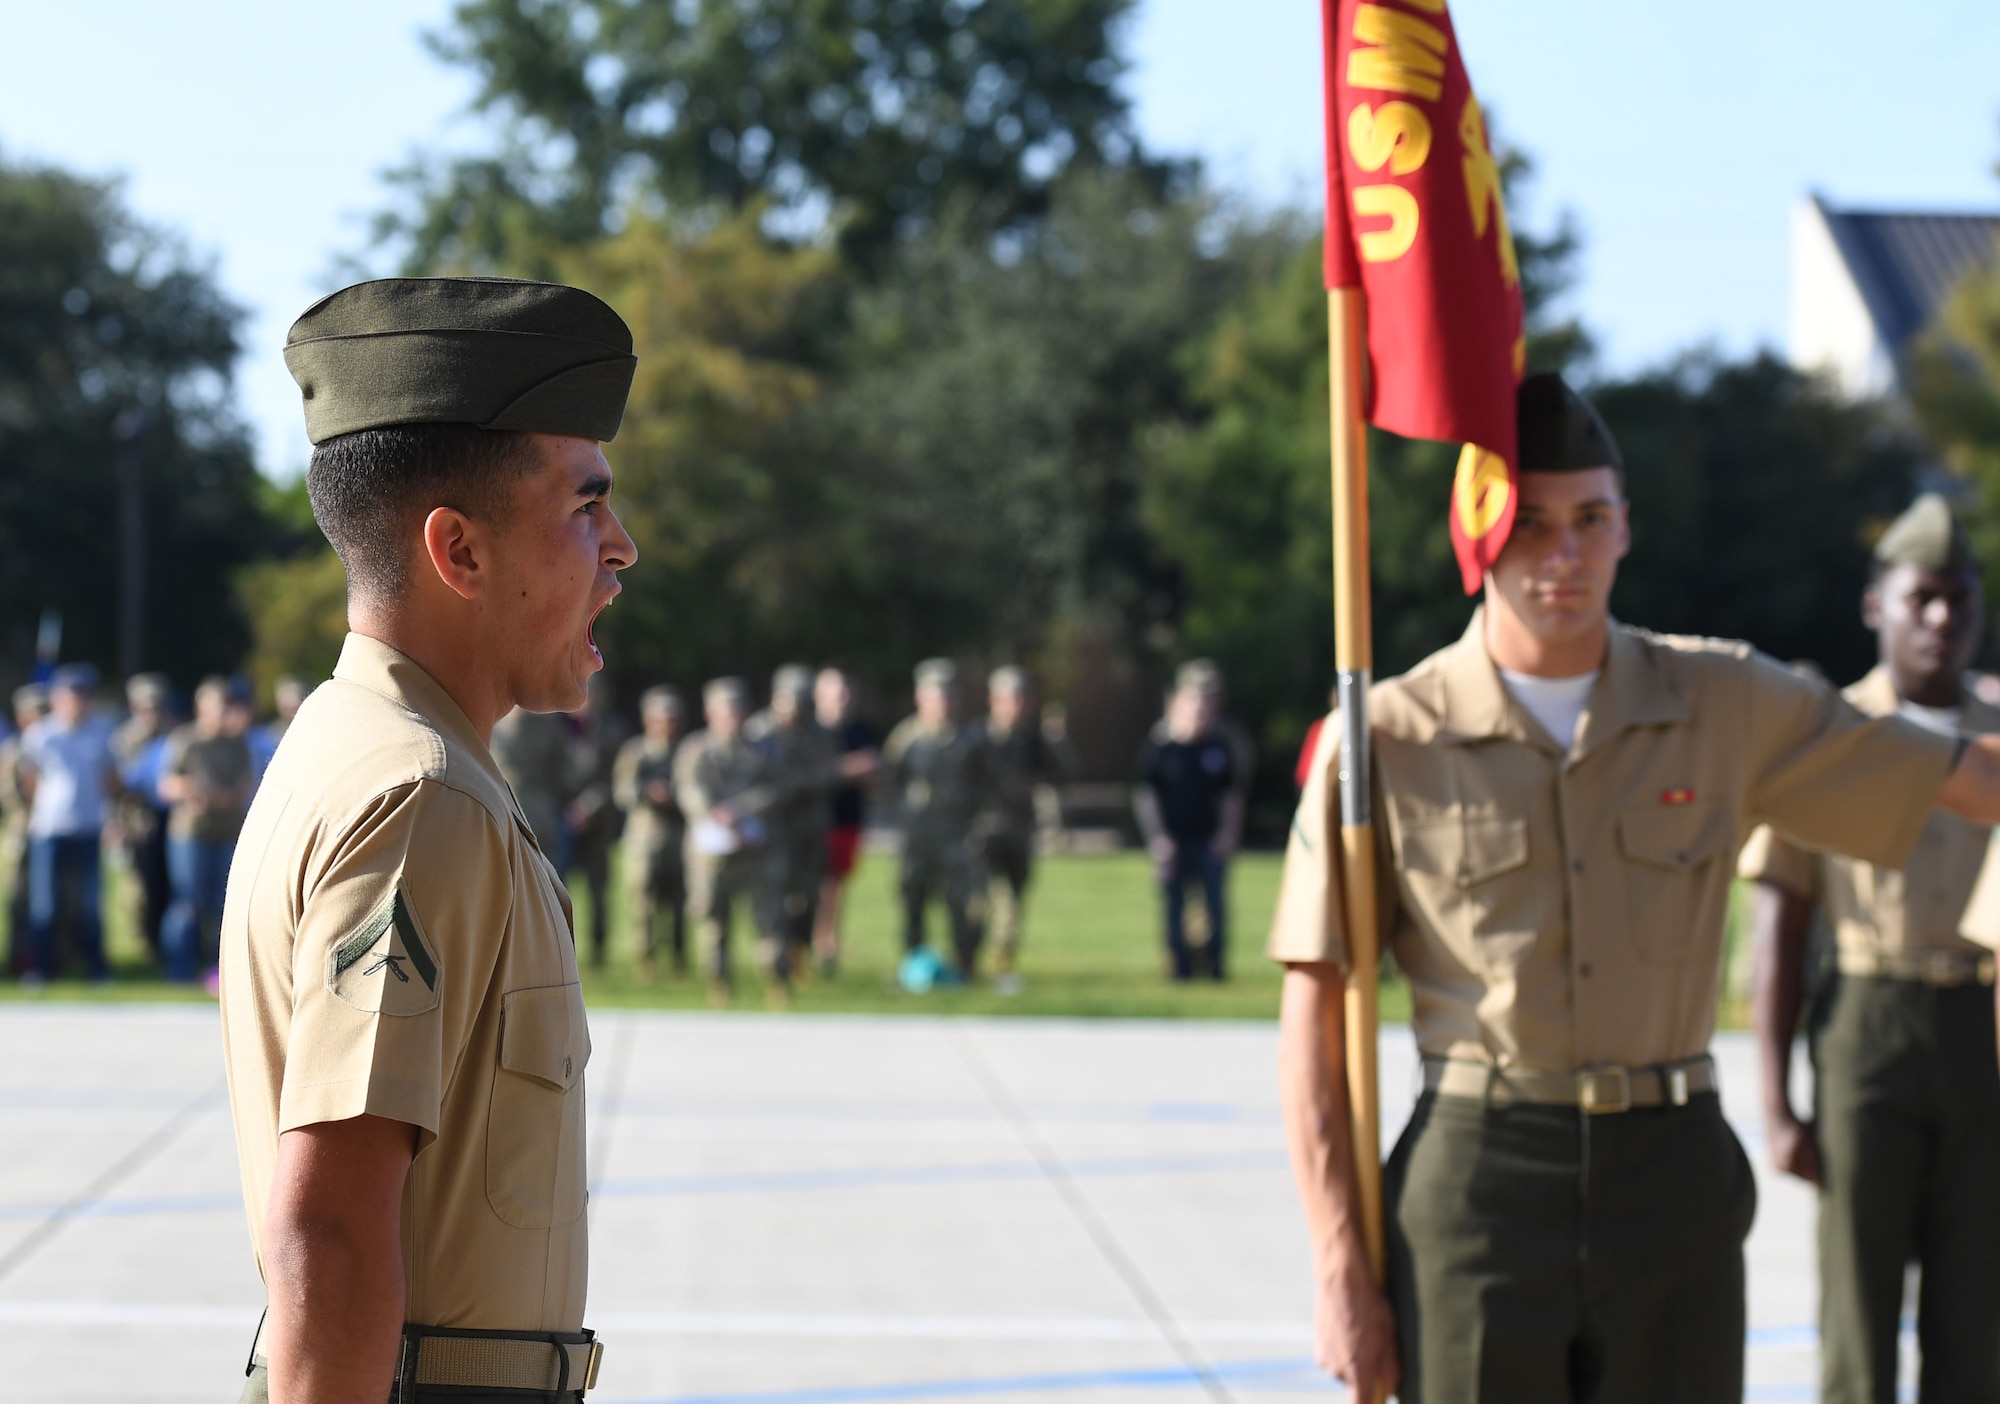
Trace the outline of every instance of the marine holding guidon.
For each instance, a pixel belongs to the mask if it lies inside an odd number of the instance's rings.
[[[1286,966],[1281,1018],[1281,1088],[1295,1171],[1314,1241],[1319,1361],[1362,1390],[1393,1388],[1407,1404],[1654,1400],[1712,1404],[1742,1400],[1746,1317],[1743,1246],[1756,1203],[1751,1168],[1722,1115],[1709,1051],[1734,858],[1749,829],[1766,822],[1806,844],[1891,869],[1903,864],[1938,805],[1983,825],[2000,818],[2000,740],[1943,735],[1897,716],[1869,716],[1828,687],[1735,642],[1658,636],[1612,620],[1608,599],[1632,532],[1618,449],[1594,411],[1554,375],[1534,375],[1519,387],[1519,506],[1514,528],[1483,578],[1484,600],[1461,640],[1376,689],[1370,719],[1382,927],[1411,989],[1424,1092],[1386,1167],[1388,1293],[1375,1288],[1363,1250],[1342,1063],[1347,936],[1335,869],[1331,718],[1291,833],[1269,954]]]

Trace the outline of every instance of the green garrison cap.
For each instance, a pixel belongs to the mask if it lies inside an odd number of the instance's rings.
[[[588,292],[562,285],[497,278],[393,278],[355,284],[318,301],[294,323],[287,337],[284,360],[303,392],[307,435],[315,445],[343,434],[404,424],[456,423],[496,430],[531,431],[609,441],[619,429],[636,362],[630,330],[616,312]]]
[[[1904,564],[1940,574],[1955,575],[1978,566],[1970,542],[1944,497],[1928,492],[1918,497],[1887,529],[1875,547],[1875,559],[1886,565]]]
[[[647,689],[640,698],[641,714],[659,713],[672,717],[685,717],[687,709],[686,701],[678,689],[668,685],[659,685]]]
[[[995,668],[989,676],[988,685],[990,691],[1006,691],[1025,696],[1033,690],[1033,679],[1026,668],[1009,664]]]
[[[814,675],[812,669],[806,665],[788,664],[777,669],[773,675],[772,692],[774,697],[783,694],[798,699],[809,698],[813,689]]]
[[[748,685],[743,678],[732,676],[726,676],[711,680],[704,685],[703,696],[705,704],[729,705],[740,709],[747,708],[750,694]]]
[[[1622,457],[1614,438],[1592,406],[1567,385],[1558,374],[1547,372],[1526,376],[1517,391],[1519,470],[1525,472],[1562,472],[1606,468],[1623,469]]]
[[[932,686],[948,689],[955,688],[958,682],[958,668],[952,660],[944,658],[932,658],[919,662],[914,671],[914,682],[917,687]]]

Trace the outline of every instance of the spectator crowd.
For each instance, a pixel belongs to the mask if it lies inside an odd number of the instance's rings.
[[[768,1003],[783,1006],[801,973],[830,979],[840,971],[842,893],[860,858],[870,809],[881,808],[899,833],[900,983],[912,993],[989,978],[1000,994],[1019,993],[1025,907],[1042,828],[1060,820],[1059,789],[1078,772],[1061,704],[1043,705],[1026,669],[1002,666],[987,678],[984,715],[969,715],[954,663],[931,658],[914,670],[914,711],[884,736],[858,713],[853,682],[841,668],[780,667],[761,709],[743,678],[714,678],[700,690],[698,711],[681,689],[657,685],[640,696],[636,730],[594,690],[584,708],[569,714],[512,713],[495,728],[490,747],[545,858],[590,895],[578,942],[597,969],[608,961],[613,870],[618,871],[639,978],[698,975],[717,1005],[733,999],[738,975],[732,928],[744,916]],[[259,720],[248,681],[211,676],[195,688],[185,715],[167,678],[143,673],[126,682],[122,720],[100,708],[96,669],[71,663],[13,694],[13,728],[0,743],[0,886],[9,890],[7,969],[28,986],[65,974],[107,979],[103,913],[107,857],[128,875],[121,888],[134,927],[168,980],[214,984],[218,931],[234,847],[252,797],[309,687],[294,677],[276,683],[271,716]],[[1240,838],[1252,759],[1247,738],[1221,715],[1222,677],[1212,663],[1184,665],[1137,762],[1132,807],[1162,894],[1168,971],[1177,979],[1226,976],[1225,867]],[[926,919],[941,905],[947,939],[933,946]]]

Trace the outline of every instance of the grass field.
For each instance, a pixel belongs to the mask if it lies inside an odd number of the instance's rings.
[[[1278,976],[1261,954],[1279,873],[1277,855],[1245,854],[1230,872],[1229,981],[1177,985],[1166,979],[1158,899],[1145,859],[1136,854],[1051,857],[1041,862],[1030,897],[1021,965],[1026,991],[1015,997],[1001,997],[987,984],[907,995],[894,982],[901,951],[901,920],[894,888],[894,858],[882,854],[865,857],[846,898],[842,971],[834,980],[805,979],[794,994],[793,1008],[801,1011],[904,1012],[1131,1017],[1275,1017]],[[613,957],[604,973],[585,975],[589,997],[597,1004],[690,1007],[706,1004],[701,982],[687,978],[642,985],[631,973],[630,955],[618,948],[623,926],[620,902],[613,896]],[[751,969],[748,929],[737,936],[738,1005],[762,1008],[764,995]],[[933,945],[944,949],[944,912],[935,907],[931,922]],[[585,903],[579,901],[578,930],[586,930]],[[1392,995],[1392,1008],[1406,1010],[1407,1001]]]
[[[1001,997],[988,984],[907,995],[894,982],[901,948],[892,856],[871,854],[864,858],[848,893],[842,970],[834,980],[805,979],[795,992],[791,1007],[802,1012],[904,1012],[1038,1015],[1267,1018],[1275,1015],[1278,978],[1260,954],[1278,877],[1277,855],[1245,854],[1231,869],[1229,899],[1232,926],[1228,982],[1177,985],[1165,978],[1158,899],[1145,859],[1136,854],[1052,857],[1041,862],[1030,897],[1021,970],[1027,988],[1016,997]],[[206,998],[200,991],[159,981],[126,907],[123,872],[108,869],[105,903],[113,979],[103,986],[75,980],[55,981],[32,997],[12,983],[0,982],[0,998],[123,1000]],[[610,958],[603,972],[585,971],[587,995],[595,1005],[676,1008],[706,1007],[709,996],[701,979],[661,974],[649,984],[634,974],[635,944],[626,926],[621,891],[613,875]],[[763,1009],[766,997],[755,971],[747,909],[739,914],[736,938],[737,1008]],[[580,881],[573,884],[579,932],[588,931],[589,898]],[[941,907],[932,913],[933,940],[943,949],[944,921]],[[1407,1001],[1391,992],[1384,1009],[1399,1015]]]
[[[843,968],[834,980],[805,979],[795,991],[791,1008],[801,1012],[903,1012],[1093,1017],[1272,1018],[1277,1008],[1278,973],[1261,955],[1278,879],[1278,854],[1245,854],[1232,865],[1228,891],[1231,925],[1227,982],[1178,985],[1165,978],[1158,898],[1145,859],[1137,853],[1053,856],[1042,861],[1030,896],[1021,969],[1027,988],[1017,997],[1001,997],[988,984],[908,995],[894,983],[901,947],[892,855],[866,855],[848,893]],[[123,895],[123,874],[114,868],[107,873],[107,938],[115,974],[105,986],[58,980],[33,997],[11,982],[0,981],[0,999],[202,1000],[202,991],[160,981],[135,932]],[[610,959],[604,972],[585,972],[586,995],[597,1006],[705,1008],[708,994],[700,979],[662,974],[648,984],[635,976],[631,942],[614,873]],[[766,999],[754,971],[747,910],[736,931],[737,1008],[763,1009]],[[1729,988],[1741,990],[1745,973],[1739,936],[1744,905],[1740,889],[1731,910]],[[1407,1019],[1408,991],[1393,977],[1383,986],[1382,1017],[1393,1022]],[[1742,1028],[1745,1014],[1739,995],[1724,999],[1721,1023]],[[588,930],[589,897],[574,883],[579,932]],[[933,909],[933,944],[943,948],[943,912]]]

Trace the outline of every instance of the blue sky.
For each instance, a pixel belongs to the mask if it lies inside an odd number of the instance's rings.
[[[2000,209],[2000,3],[1953,0],[1894,6],[1847,0],[1682,0],[1675,5],[1574,0],[1453,0],[1452,9],[1474,83],[1505,135],[1536,156],[1540,177],[1515,222],[1538,229],[1568,209],[1586,240],[1576,307],[1599,335],[1608,369],[1654,365],[1696,345],[1734,353],[1783,344],[1789,209],[1808,188],[1847,204]],[[448,18],[449,0],[342,0],[336,7],[255,0],[0,0],[0,152],[126,177],[130,201],[143,216],[179,229],[253,314],[239,384],[267,472],[296,472],[306,453],[294,389],[277,354],[288,322],[332,282],[337,259],[366,247],[366,216],[386,198],[379,173],[419,146],[476,144],[480,131],[458,115],[470,93],[464,76],[431,60],[418,35]],[[1143,0],[1127,35],[1139,129],[1157,148],[1202,154],[1223,184],[1258,202],[1316,202],[1320,143],[1317,6],[1308,0]]]

